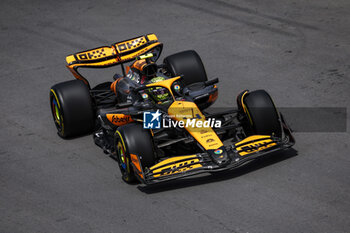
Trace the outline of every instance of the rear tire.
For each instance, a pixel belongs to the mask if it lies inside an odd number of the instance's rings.
[[[186,86],[195,83],[200,82],[204,82],[208,80],[204,66],[200,57],[196,52],[192,50],[188,50],[174,54],[169,56],[164,59],[164,63],[169,71],[173,77],[182,75],[184,76],[182,80]]]
[[[250,134],[267,135],[272,135],[278,137],[282,137],[282,130],[278,112],[269,94],[264,90],[256,90],[258,91],[253,91],[241,96],[239,99],[243,98],[243,102],[244,106],[238,106],[246,109],[245,113],[248,119],[249,124],[247,124],[249,128],[245,128],[246,133]]]
[[[52,86],[50,93],[50,101],[51,109],[55,124],[59,135],[64,138],[74,137],[89,133],[93,130],[94,126],[94,113],[91,99],[89,89],[82,80],[73,80],[71,81],[63,82]]]
[[[143,170],[147,167],[150,167],[155,164],[155,160],[152,137],[149,130],[143,129],[142,125],[133,123],[128,124],[118,128],[115,134],[115,146],[116,156],[122,176],[123,180],[128,183],[133,183],[136,179],[135,174],[133,168],[131,164],[131,158],[130,154],[134,154],[139,156],[142,167]]]

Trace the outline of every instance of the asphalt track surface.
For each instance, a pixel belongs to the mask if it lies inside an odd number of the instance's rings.
[[[137,185],[128,185],[122,182],[116,162],[102,153],[89,136],[64,141],[57,136],[50,113],[48,99],[50,87],[56,83],[74,78],[65,67],[65,55],[152,32],[157,34],[164,47],[162,58],[178,51],[194,49],[201,55],[209,77],[220,77],[220,96],[215,106],[226,107],[234,105],[236,93],[244,89],[267,89],[279,107],[350,107],[350,43],[350,2],[346,0],[279,0],[187,1],[183,0],[161,1],[16,1],[2,0],[0,4],[0,87],[0,233],[31,232],[239,232],[350,232],[350,185],[349,126],[347,132],[329,133],[296,133],[295,150],[279,153],[235,171],[172,182],[146,189]],[[88,71],[95,83],[110,80],[116,69]]]

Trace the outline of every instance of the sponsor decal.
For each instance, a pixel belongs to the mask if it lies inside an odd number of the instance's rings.
[[[211,137],[211,136],[210,132],[209,134],[206,134],[202,136],[200,137],[203,138]]]
[[[214,144],[209,144],[209,147],[212,147],[218,145],[218,143],[212,143]]]
[[[219,149],[218,149],[214,151],[214,154],[219,155],[223,153],[223,150]]]
[[[175,86],[174,84],[174,89],[175,91],[179,91],[180,90],[180,86],[176,84]]]
[[[125,122],[125,123],[130,121],[131,119],[131,117],[130,116],[118,117],[118,115],[113,115],[112,118],[112,122],[114,123],[118,123]]]
[[[130,115],[118,114],[108,114],[106,115],[108,120],[115,125],[120,126],[128,123],[133,121]]]
[[[255,153],[256,152],[267,149],[267,148],[272,147],[276,145],[276,143],[272,143],[267,144],[261,143],[253,143],[239,148],[242,150],[245,150],[238,153],[242,156],[243,156],[247,154]],[[272,142],[272,140],[270,141]]]
[[[204,134],[208,132],[207,130],[202,130],[198,133],[203,134]],[[204,138],[206,136],[201,136]]]
[[[158,177],[168,175],[184,172],[190,170],[201,167],[203,166],[201,164],[197,164],[199,161],[200,160],[196,158],[185,162],[176,163],[172,165],[166,166],[162,168],[156,169],[152,172],[154,173],[158,173],[159,174],[155,174],[154,177]]]

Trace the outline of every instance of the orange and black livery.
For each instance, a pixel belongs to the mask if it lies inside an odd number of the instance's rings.
[[[165,57],[162,62],[158,62],[163,46],[155,34],[149,34],[72,54],[66,57],[67,67],[77,79],[53,85],[50,91],[50,104],[53,118],[59,136],[63,138],[72,138],[92,133],[95,144],[116,160],[123,180],[129,183],[140,182],[148,185],[207,172],[214,172],[233,169],[241,166],[252,160],[262,157],[275,151],[287,150],[294,145],[295,141],[283,115],[277,109],[270,95],[264,90],[249,91],[245,90],[236,96],[236,105],[223,111],[208,111],[208,108],[218,99],[218,78],[208,79],[202,60],[196,51],[190,50],[179,52]],[[92,87],[88,79],[79,72],[79,68],[104,68],[113,66],[120,67],[119,72],[97,85]]]

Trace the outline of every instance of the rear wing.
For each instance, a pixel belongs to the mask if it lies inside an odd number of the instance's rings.
[[[123,75],[125,75],[123,63],[128,62],[133,60],[137,57],[143,54],[150,52],[152,52],[154,55],[151,60],[155,61],[159,58],[162,48],[163,44],[159,42],[157,36],[154,34],[146,34],[148,35],[141,36],[127,40],[122,41],[115,43],[110,46],[105,46],[96,48],[89,50],[84,51],[73,54],[66,57],[67,67],[73,74],[77,79],[82,80],[89,86],[89,82],[78,72],[78,68],[82,67],[95,68],[103,68],[118,65],[122,66]]]

